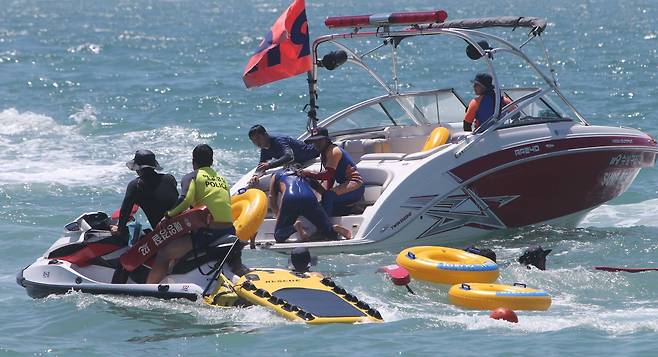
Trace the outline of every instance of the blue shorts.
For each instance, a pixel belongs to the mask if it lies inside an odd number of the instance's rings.
[[[337,195],[335,191],[329,190],[323,194],[321,202],[323,208],[326,213],[331,216],[336,216],[344,214],[348,209],[348,205],[361,201],[365,191],[365,185],[361,185],[359,188],[341,195]]]

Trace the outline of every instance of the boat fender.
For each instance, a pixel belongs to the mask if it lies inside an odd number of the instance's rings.
[[[490,318],[498,320],[502,319],[503,320],[514,323],[518,323],[518,317],[516,313],[512,310],[507,308],[499,308],[491,312],[490,317]]]

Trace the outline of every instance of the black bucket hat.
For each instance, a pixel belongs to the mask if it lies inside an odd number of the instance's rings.
[[[480,73],[475,76],[475,77],[471,82],[475,84],[478,84],[482,86],[486,89],[488,90],[492,90],[494,89],[493,80],[491,75],[487,73]]]
[[[326,139],[330,140],[329,134],[327,129],[323,127],[316,127],[318,128],[313,128],[311,131],[311,136],[305,140],[305,143],[308,143],[322,139]]]
[[[149,150],[137,150],[133,159],[125,163],[130,170],[135,171],[146,168],[151,168],[156,170],[160,170],[162,169],[159,164],[155,158],[155,154]]]

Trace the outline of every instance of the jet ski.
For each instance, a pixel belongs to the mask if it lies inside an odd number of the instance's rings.
[[[181,298],[196,301],[206,289],[215,289],[216,279],[216,270],[227,255],[227,264],[222,268],[226,276],[235,276],[230,267],[241,267],[240,258],[240,249],[231,249],[236,241],[236,236],[227,236],[210,243],[206,249],[195,249],[182,258],[173,268],[170,275],[160,284],[145,284],[156,250],[153,245],[168,239],[175,239],[177,235],[189,234],[189,231],[196,222],[190,222],[200,211],[190,210],[189,213],[176,217],[164,227],[157,226],[154,231],[142,231],[137,223],[132,225],[130,237],[113,236],[110,232],[110,225],[114,222],[105,212],[92,212],[83,214],[65,226],[62,236],[33,263],[19,272],[16,279],[18,284],[25,288],[29,296],[36,298],[42,298],[52,294],[62,294],[74,291],[95,294],[108,294],[157,297],[166,299]]]

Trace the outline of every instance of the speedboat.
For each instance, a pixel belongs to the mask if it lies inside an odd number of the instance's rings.
[[[365,253],[421,245],[450,245],[473,241],[493,232],[532,225],[577,223],[588,211],[625,193],[641,169],[655,164],[658,147],[655,139],[634,128],[591,125],[562,92],[549,61],[545,70],[522,50],[531,44],[542,45],[547,20],[533,17],[497,17],[446,21],[445,11],[330,17],[324,23],[330,28],[346,31],[317,37],[311,47],[313,68],[309,73],[309,120],[300,140],[308,139],[311,129],[319,125],[328,129],[334,143],[345,149],[354,160],[365,182],[365,196],[344,215],[332,217],[333,222],[352,229],[353,239],[303,242],[296,234],[284,243],[276,243],[273,237],[275,218],[269,215],[254,240],[257,247],[282,252],[301,246],[310,248],[314,254]],[[494,80],[496,98],[509,97],[513,103],[503,106],[498,99],[489,125],[470,132],[463,131],[464,114],[467,104],[453,87],[407,92],[399,85],[397,60],[401,42],[445,39],[465,44],[467,56],[483,65]],[[323,119],[316,119],[319,70],[333,70],[343,64],[353,65],[363,70],[384,93],[341,109]],[[500,58],[512,58],[522,64],[514,68],[528,68],[541,83],[536,87],[501,87],[498,75]],[[485,30],[501,27],[529,30],[528,38],[517,44]],[[375,71],[372,58],[386,50],[392,64],[391,79],[387,81]],[[247,185],[254,171],[243,176],[232,188],[233,192]],[[260,179],[259,188],[267,192],[273,169]],[[367,82],[359,92],[372,91],[372,82]],[[318,160],[307,165],[308,169],[320,170]]]

